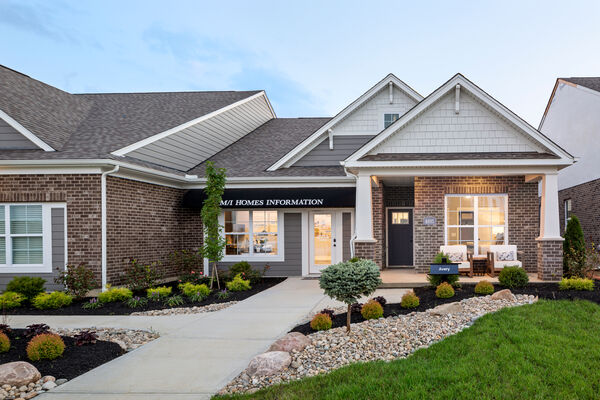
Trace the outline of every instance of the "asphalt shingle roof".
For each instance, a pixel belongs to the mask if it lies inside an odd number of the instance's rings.
[[[600,92],[600,77],[572,77],[568,78],[559,78],[559,79],[575,84],[583,86],[596,91]]]

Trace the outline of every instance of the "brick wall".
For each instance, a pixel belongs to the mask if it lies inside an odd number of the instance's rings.
[[[585,238],[588,243],[600,244],[600,179],[588,182],[559,191],[559,205],[561,232],[564,232],[565,228],[564,201],[571,198],[572,210],[572,214],[577,216],[581,223]]]
[[[414,187],[410,186],[384,186],[384,201],[385,207],[414,207]]]
[[[377,186],[373,186],[371,190],[372,198],[372,213],[373,235],[374,238],[377,242],[374,247],[372,260],[382,268],[385,264],[386,260],[385,259],[385,218],[384,195],[384,187],[382,183]]]
[[[100,282],[101,274],[101,190],[99,174],[66,174],[64,175],[0,175],[0,202],[65,202],[67,206],[67,234],[68,260],[70,264],[86,263],[94,272],[96,277]]]
[[[354,245],[355,253],[355,257],[371,260],[375,260],[375,255],[377,243],[373,242],[355,242]]]
[[[537,242],[538,249],[537,256],[537,262],[540,267],[538,270],[538,278],[542,280],[560,280],[563,273],[563,242],[559,240],[541,240]]]
[[[535,239],[539,234],[539,207],[537,183],[525,183],[523,175],[499,177],[415,177],[415,207],[414,212],[415,234],[414,242],[415,262],[417,270],[421,272],[427,272],[429,264],[439,250],[439,246],[444,244],[444,201],[446,194],[479,194],[508,193],[508,243],[518,245],[518,250],[525,252],[521,259],[525,268],[531,272],[537,271],[537,246]],[[423,226],[423,219],[426,215],[436,217],[437,222],[435,226]]]
[[[114,284],[123,283],[123,271],[127,259],[134,258],[146,263],[161,261],[161,271],[167,276],[175,276],[176,272],[168,257],[172,251],[182,249],[196,249],[201,246],[202,232],[200,209],[185,209],[180,207],[184,190],[114,177],[107,177],[107,273],[109,282]]]

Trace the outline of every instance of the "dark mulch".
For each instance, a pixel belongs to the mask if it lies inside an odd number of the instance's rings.
[[[87,303],[89,299],[74,301],[70,306],[52,310],[39,310],[30,306],[21,307],[7,311],[9,314],[18,315],[127,315],[136,312],[165,309],[169,307],[160,302],[149,301],[146,306],[133,309],[120,302],[108,303],[97,309],[86,309],[82,308],[82,303]],[[208,298],[201,302],[193,302],[183,295],[184,304],[175,307],[177,308],[184,307],[203,306],[216,303],[222,303],[232,301],[240,301],[269,288],[285,280],[285,278],[263,278],[261,282],[252,285],[251,290],[240,292],[230,292],[230,296],[225,299],[221,299],[217,298],[218,290],[215,289]],[[179,282],[171,282],[163,285],[173,287],[172,294],[181,294],[177,288]],[[146,296],[146,291],[140,291],[133,294],[142,297]]]
[[[94,344],[90,344],[76,347],[74,338],[62,336],[66,346],[62,356],[54,360],[48,360],[32,361],[27,358],[26,349],[29,340],[23,335],[24,329],[14,329],[9,336],[11,343],[11,349],[6,353],[0,353],[0,364],[17,361],[25,361],[34,365],[40,372],[42,376],[49,375],[53,376],[58,379],[72,379],[117,357],[124,354],[124,350],[116,343],[107,341],[98,341]]]
[[[407,314],[414,312],[418,312],[433,308],[441,304],[459,301],[470,297],[479,296],[474,291],[475,284],[462,284],[461,288],[455,289],[455,296],[448,299],[440,299],[435,296],[435,290],[428,287],[421,287],[413,289],[420,300],[420,304],[417,308],[409,309],[402,308],[399,303],[386,304],[383,308],[385,317]],[[559,291],[557,283],[531,283],[523,288],[515,288],[510,290],[515,294],[525,294],[537,296],[541,298],[553,300],[568,299],[568,300],[579,299],[592,301],[600,304],[600,282],[596,281],[595,291]],[[335,314],[332,320],[332,328],[346,326],[346,313]],[[314,333],[308,322],[295,327],[289,332],[300,332],[304,334]],[[351,323],[357,323],[366,321],[358,311],[351,314]],[[505,288],[495,284],[496,292]]]

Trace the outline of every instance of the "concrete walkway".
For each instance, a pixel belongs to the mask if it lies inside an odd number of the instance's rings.
[[[151,328],[161,333],[160,338],[82,375],[39,397],[48,400],[76,399],[80,400],[153,399],[207,399],[242,371],[252,357],[266,350],[274,340],[283,335],[324,299],[324,295],[316,280],[302,280],[298,278],[290,278],[282,283],[221,311],[202,314],[154,317],[108,316],[51,316],[45,317],[11,316],[9,322],[14,326],[24,326],[30,323],[46,323],[52,327],[87,327],[91,326],[147,329]]]

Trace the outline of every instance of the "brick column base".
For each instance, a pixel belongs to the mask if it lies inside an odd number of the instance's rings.
[[[563,240],[537,240],[537,264],[538,278],[542,280],[561,280],[563,273]]]
[[[356,241],[354,244],[354,256],[359,258],[376,261],[375,260],[376,248],[377,242],[375,241],[364,242]],[[378,264],[380,268],[382,267]]]

